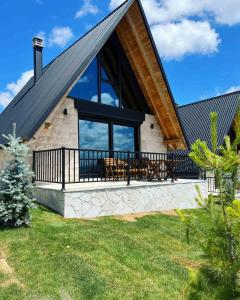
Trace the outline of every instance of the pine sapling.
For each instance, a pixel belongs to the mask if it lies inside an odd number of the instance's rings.
[[[32,187],[31,181],[33,174],[30,170],[29,166],[26,161],[28,156],[28,148],[26,144],[22,143],[21,139],[16,136],[16,127],[14,123],[13,128],[13,134],[3,135],[6,140],[6,145],[0,145],[10,158],[6,165],[5,169],[0,172],[0,225],[7,227],[19,227],[25,225],[29,225],[31,220],[30,210],[34,205],[34,200],[32,194]]]

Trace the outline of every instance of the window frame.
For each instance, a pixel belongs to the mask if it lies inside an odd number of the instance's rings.
[[[135,123],[127,122],[114,121],[96,117],[89,117],[80,115],[78,118],[78,143],[79,149],[81,149],[80,140],[80,120],[95,122],[108,124],[108,138],[109,144],[108,142],[109,149],[106,151],[114,151],[114,145],[113,138],[114,140],[113,133],[113,126],[116,125],[130,127],[134,128],[134,152],[139,152],[140,150],[140,125],[136,125]],[[85,149],[88,150],[97,150],[95,149]],[[127,151],[122,151],[125,152]]]
[[[77,100],[84,101],[99,103],[99,104],[113,106],[113,107],[122,108],[122,82],[121,78],[122,74],[121,69],[121,64],[120,53],[118,50],[117,55],[117,71],[119,75],[118,79],[117,84],[110,79],[107,79],[103,78],[102,74],[102,70],[103,68],[107,76],[107,72],[102,63],[102,52],[96,55],[96,56],[91,62],[83,73],[82,76],[84,76],[84,74],[93,61],[96,60],[96,68],[97,68],[96,72],[97,78],[96,77],[97,83],[97,96],[98,98],[96,102],[82,97],[71,97]],[[118,98],[118,104],[117,106],[111,105],[104,103],[102,103],[102,83],[104,83],[110,85]]]

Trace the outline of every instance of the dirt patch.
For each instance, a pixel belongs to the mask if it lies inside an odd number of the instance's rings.
[[[8,286],[15,285],[13,284],[20,286],[18,287],[23,287],[21,283],[19,281],[14,275],[14,270],[8,263],[6,259],[6,252],[1,249],[0,250],[0,273],[3,273],[5,276],[6,274],[8,279],[7,279],[1,283],[0,282],[0,287],[5,288],[10,287]]]
[[[72,299],[68,292],[64,290],[61,290],[61,300],[72,300]]]
[[[140,213],[130,214],[117,216],[113,217],[118,220],[126,221],[131,222],[137,222],[137,218],[138,219],[142,218],[146,216],[153,215],[157,214],[157,212],[142,212],[144,213]]]
[[[6,274],[13,274],[13,270],[9,265],[6,260],[6,256],[4,251],[2,250],[0,250],[0,272]]]
[[[172,260],[178,263],[186,268],[199,269],[202,265],[202,263],[194,261],[188,260],[187,258],[179,257],[172,257]]]
[[[178,215],[175,210],[170,210],[168,211],[161,211],[160,213],[164,215],[171,216],[176,216],[177,218]]]
[[[12,285],[16,285],[20,287],[22,287],[22,286],[19,281],[15,278],[11,278],[7,280],[5,280],[2,284],[1,282],[0,287],[5,288],[10,287]]]
[[[115,219],[130,222],[137,222],[137,219],[144,218],[142,217],[149,216],[159,214],[161,214],[169,216],[178,216],[176,212],[173,210],[170,210],[168,211],[149,212],[146,212],[130,214],[115,216],[114,217]]]

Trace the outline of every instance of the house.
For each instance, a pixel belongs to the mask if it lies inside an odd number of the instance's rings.
[[[54,209],[67,217],[87,217],[141,211],[194,206],[194,191],[195,182],[180,182],[171,186],[171,196],[166,192],[174,179],[174,165],[183,161],[167,155],[167,149],[184,149],[187,145],[171,91],[142,7],[139,0],[127,0],[92,29],[47,65],[42,68],[42,40],[34,37],[34,75],[0,116],[0,133],[10,133],[14,122],[17,126],[17,133],[29,146],[33,152],[33,166],[37,182],[56,183],[36,187],[37,200]],[[171,181],[165,180],[165,189],[162,183],[152,180],[171,177]],[[122,179],[128,182],[128,188],[123,188]],[[55,187],[59,182],[62,186],[62,191]],[[71,183],[76,183],[74,188],[65,186]],[[4,156],[0,153],[0,161],[4,162]],[[5,141],[0,137],[0,144]],[[145,179],[144,184],[138,182]],[[140,196],[142,201],[136,201]],[[155,200],[156,196],[162,200]]]
[[[225,136],[229,135],[232,141],[234,140],[235,136],[234,126],[236,113],[239,107],[240,101],[240,90],[235,92],[226,94],[184,105],[177,107],[179,117],[185,133],[187,144],[191,146],[197,139],[207,142],[209,148],[213,147],[211,146],[210,112],[218,112],[218,117],[217,129],[218,135],[218,145],[223,145]],[[215,193],[218,191],[215,178],[213,172],[207,172],[206,175],[208,182],[208,191]],[[175,171],[178,176],[184,174],[185,171],[180,164]],[[191,165],[192,172],[193,177],[198,173],[198,169],[194,167],[191,162],[187,163]],[[188,154],[190,150],[190,146],[187,150],[175,150],[174,153]]]
[[[217,125],[218,135],[218,145],[222,145],[224,141],[224,136],[229,135],[233,140],[235,136],[234,129],[234,121],[236,113],[240,103],[240,91],[235,92],[226,94],[215,97],[181,106],[177,108],[179,117],[185,133],[185,137],[188,145],[192,145],[197,139],[200,139],[207,142],[208,146],[211,147],[210,124],[210,112],[218,112],[218,121]]]

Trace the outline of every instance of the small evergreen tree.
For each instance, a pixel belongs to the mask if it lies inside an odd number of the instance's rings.
[[[25,225],[29,225],[31,219],[29,209],[33,206],[32,187],[31,180],[33,173],[29,170],[29,166],[27,165],[26,161],[28,154],[28,146],[21,142],[20,138],[16,138],[16,127],[14,123],[13,128],[13,134],[3,135],[7,141],[6,146],[2,145],[1,146],[8,154],[10,156],[10,160],[8,161],[5,169],[0,172],[0,225],[10,227],[19,227]]]
[[[218,187],[220,192],[217,201],[220,205],[216,205],[216,197],[210,196],[206,199],[203,198],[198,187],[198,194],[197,203],[203,210],[198,213],[188,213],[177,211],[182,221],[186,225],[188,241],[190,236],[199,244],[203,251],[205,261],[198,271],[190,269],[190,273],[189,299],[240,299],[240,201],[235,200],[235,193],[237,181],[237,171],[240,164],[240,158],[237,150],[240,143],[240,113],[238,112],[236,118],[235,126],[236,136],[235,140],[231,144],[229,136],[225,137],[225,143],[221,146],[217,146],[217,113],[211,113],[211,132],[212,146],[210,150],[205,141],[197,140],[192,146],[190,156],[194,162],[204,170],[213,172],[217,178]]]

